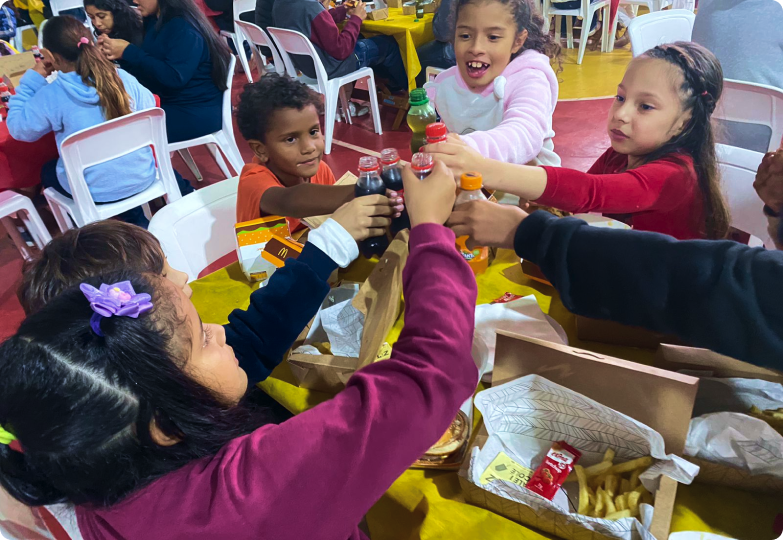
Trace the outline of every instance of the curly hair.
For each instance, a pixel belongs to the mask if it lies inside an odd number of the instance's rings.
[[[545,22],[543,18],[529,0],[458,0],[455,17],[458,17],[460,9],[467,4],[494,1],[509,7],[517,26],[517,33],[527,30],[528,36],[522,48],[511,56],[512,60],[527,50],[534,50],[549,57],[558,67],[558,71],[562,70],[561,59],[561,47],[555,39],[549,33],[544,30]]]
[[[275,74],[266,74],[257,82],[245,85],[236,112],[237,123],[240,131],[246,140],[257,140],[263,142],[268,131],[271,118],[275,111],[286,108],[295,109],[300,111],[311,105],[315,107],[320,115],[323,111],[323,104],[320,96],[303,83]]]

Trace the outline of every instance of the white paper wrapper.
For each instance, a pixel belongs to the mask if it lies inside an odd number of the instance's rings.
[[[538,304],[534,295],[530,295],[507,303],[477,305],[475,312],[475,325],[473,347],[472,351],[474,360],[479,368],[481,377],[492,372],[494,364],[497,330],[505,330],[529,337],[540,339],[562,344],[567,344],[567,338],[565,332],[558,323],[543,313]]]
[[[692,420],[685,448],[685,454],[712,462],[731,466],[747,471],[753,475],[767,474],[783,479],[783,437],[764,421],[739,413],[722,412],[705,415]]]
[[[557,520],[558,537],[581,538],[579,531],[586,529],[624,540],[653,539],[648,530],[654,509],[646,504],[641,507],[641,521],[631,518],[612,521],[576,514],[573,507],[578,500],[578,484],[570,482],[563,485],[566,497],[557,497],[552,502],[512,483],[496,479],[482,486],[480,476],[502,450],[521,465],[534,469],[539,465],[553,442],[563,440],[582,452],[580,465],[587,466],[600,462],[605,451],[611,447],[616,451],[616,461],[621,462],[650,455],[657,461],[639,477],[647,489],[654,493],[657,489],[660,477],[665,474],[682,483],[690,484],[700,468],[674,455],[665,454],[663,438],[658,433],[636,421],[601,404],[537,375],[530,375],[478,393],[474,403],[482,413],[486,428],[490,436],[482,449],[473,448],[468,479],[477,486],[530,507],[539,520],[548,515]],[[551,530],[551,525],[547,527],[537,524],[540,529]]]
[[[351,302],[358,293],[360,284],[352,283],[344,283],[330,291],[316,315],[304,344],[293,352],[305,354],[322,354],[310,344],[318,342],[329,342],[332,355],[358,358],[360,349],[364,323],[364,315],[352,306]]]
[[[783,385],[776,383],[757,379],[737,378],[719,378],[701,377],[694,412],[694,417],[716,412],[732,412],[747,413],[753,405],[761,409],[776,409],[783,406]]]

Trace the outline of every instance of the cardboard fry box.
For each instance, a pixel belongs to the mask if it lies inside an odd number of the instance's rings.
[[[675,371],[682,371],[707,377],[756,379],[783,384],[783,374],[775,370],[754,365],[704,349],[664,344],[656,352],[654,359],[654,366]],[[746,491],[777,494],[783,494],[783,479],[767,474],[752,475],[749,471],[721,463],[716,463],[687,455],[687,459],[702,468],[695,482],[706,484],[727,486]]]
[[[594,319],[577,315],[576,320],[577,337],[581,340],[616,345],[656,350],[663,343],[682,343],[675,337],[653,332],[644,328],[621,324],[613,321]]]
[[[404,2],[402,6],[403,11],[403,15],[415,15],[416,10],[416,6],[415,2]]]
[[[23,53],[5,56],[0,56],[0,76],[4,76],[12,83],[8,88],[14,88],[18,85],[21,78],[27,70],[33,68],[35,64],[35,59],[33,53],[29,51]]]
[[[332,393],[336,393],[343,389],[347,381],[356,370],[378,360],[380,351],[386,337],[396,321],[400,311],[402,291],[402,273],[408,254],[408,243],[409,233],[406,229],[398,234],[361,287],[358,294],[352,301],[352,305],[365,315],[365,320],[359,358],[353,358],[330,355],[311,355],[290,352],[287,360],[291,370],[300,387]],[[294,343],[293,350],[304,344],[314,321],[310,322]]]
[[[387,4],[389,8],[402,9],[404,1],[402,0],[387,0]]]
[[[367,12],[367,17],[369,20],[376,21],[384,20],[389,17],[388,8],[384,8],[379,9],[375,9]]]
[[[536,374],[599,402],[644,424],[663,436],[667,453],[681,454],[684,448],[698,384],[696,378],[541,340],[521,336],[500,330],[497,334],[495,365],[493,373],[493,386],[527,375]],[[531,508],[481,489],[468,480],[469,460],[465,460],[459,472],[459,479],[467,502],[495,512],[514,521],[533,527],[568,540],[584,537],[597,538],[602,536],[581,528],[579,533],[561,528],[557,515],[547,510],[537,513]],[[654,496],[654,514],[650,529],[651,534],[659,540],[668,538],[678,483],[664,475]],[[471,445],[482,448],[489,436],[483,425]]]
[[[304,246],[290,239],[289,227],[285,218],[278,216],[270,216],[259,219],[235,224],[237,255],[243,272],[249,281],[253,282],[257,281],[266,282],[276,269],[283,266],[284,262],[287,258],[297,258]]]

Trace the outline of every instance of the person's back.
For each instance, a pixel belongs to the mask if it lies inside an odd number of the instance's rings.
[[[255,11],[255,24],[265,30],[270,26],[276,26],[273,11],[277,0],[257,0]]]

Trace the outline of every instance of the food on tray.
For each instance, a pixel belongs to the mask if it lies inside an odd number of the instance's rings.
[[[640,482],[639,475],[652,465],[652,458],[647,456],[614,465],[615,452],[610,448],[606,452],[602,461],[589,467],[574,465],[574,472],[566,481],[579,481],[579,500],[577,512],[587,516],[612,520],[639,516],[639,505],[643,503],[652,504],[652,496]]]
[[[753,405],[748,413],[751,416],[762,420],[766,422],[779,433],[783,435],[783,408],[763,410]]]
[[[414,466],[421,467],[437,467],[460,462],[466,449],[470,430],[469,421],[466,414],[460,411],[448,429],[438,441],[420,458],[414,464]]]
[[[552,500],[581,456],[580,452],[561,440],[560,442],[553,443],[547,454],[526,485],[528,489],[547,499]]]

